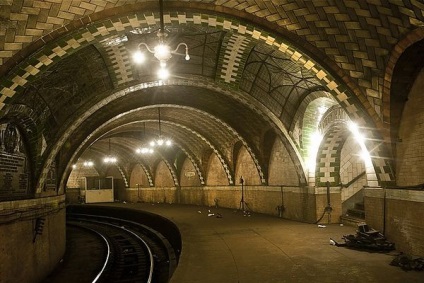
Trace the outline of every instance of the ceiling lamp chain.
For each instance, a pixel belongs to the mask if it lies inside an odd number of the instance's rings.
[[[169,139],[164,139],[162,138],[161,127],[161,116],[160,107],[158,107],[158,111],[159,127],[159,137],[157,140],[153,141],[150,142],[150,146],[153,147],[167,145],[165,146],[170,146],[172,145],[172,141]]]
[[[136,149],[136,153],[141,154],[152,154],[154,152],[153,148],[149,147],[141,147]],[[143,137],[144,139],[146,135],[145,134],[145,122],[143,122]]]
[[[115,163],[117,162],[117,158],[111,155],[111,148],[110,137],[109,139],[109,151],[108,156],[105,157],[103,161],[106,163]]]

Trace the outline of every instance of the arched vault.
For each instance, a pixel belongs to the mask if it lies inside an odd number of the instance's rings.
[[[381,114],[378,104],[380,73],[384,64],[379,58],[390,50],[393,40],[418,23],[415,6],[406,9],[393,4],[391,11],[398,10],[403,23],[410,23],[406,28],[395,24],[392,29],[381,27],[372,43],[381,54],[359,52],[357,42],[362,42],[364,32],[345,34],[350,27],[366,21],[366,16],[358,12],[358,19],[345,13],[344,4],[329,7],[336,9],[348,20],[337,23],[337,36],[322,36],[335,30],[324,30],[311,19],[326,13],[325,26],[331,26],[334,20],[327,10],[313,4],[303,7],[309,16],[289,16],[292,11],[277,14],[263,21],[262,13],[269,15],[270,8],[241,10],[226,3],[204,3],[200,1],[167,1],[164,19],[171,43],[186,42],[189,48],[191,60],[187,61],[181,56],[175,55],[169,62],[172,78],[162,81],[156,79],[155,72],[158,63],[153,57],[147,66],[138,66],[133,63],[131,53],[139,42],[154,43],[159,22],[158,8],[151,1],[125,4],[120,2],[91,10],[83,8],[84,14],[60,21],[62,25],[42,25],[44,36],[28,36],[21,52],[1,52],[0,118],[14,120],[21,129],[27,129],[27,140],[37,161],[33,168],[39,194],[42,190],[48,173],[56,162],[61,175],[66,175],[66,159],[86,140],[85,150],[113,129],[96,132],[98,127],[134,109],[165,106],[173,116],[168,115],[169,124],[164,121],[164,134],[177,134],[177,128],[190,134],[181,139],[182,152],[188,153],[200,173],[204,169],[201,164],[202,152],[196,142],[219,151],[230,182],[235,165],[231,163],[231,147],[238,141],[242,141],[254,160],[263,185],[267,183],[266,155],[260,143],[270,130],[282,139],[296,167],[301,183],[306,184],[304,159],[290,133],[302,112],[298,110],[312,96],[319,92],[324,92],[340,105],[351,119],[364,128],[368,137],[376,173],[381,184],[394,182],[391,154],[387,147],[387,134],[380,118]],[[154,135],[155,110],[145,111],[141,119]],[[27,118],[11,115],[21,105]],[[381,13],[373,17],[383,22],[388,15]],[[14,15],[6,15],[12,21],[22,21]],[[370,73],[377,80],[367,81]],[[270,7],[277,8],[273,2]]]

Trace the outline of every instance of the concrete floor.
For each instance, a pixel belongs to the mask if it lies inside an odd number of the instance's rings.
[[[328,225],[324,228],[320,228],[316,225],[296,222],[270,216],[252,213],[251,216],[244,216],[242,212],[236,210],[185,205],[153,204],[128,204],[112,204],[129,208],[140,209],[161,215],[175,222],[180,229],[183,241],[183,249],[178,267],[172,278],[171,283],[227,283],[303,282],[414,282],[424,282],[424,272],[411,271],[406,272],[399,268],[389,265],[397,252],[386,254],[352,250],[342,247],[337,247],[329,244],[329,237],[341,242],[341,236],[355,233],[355,227],[335,225]],[[214,216],[208,217],[208,209],[213,213],[221,213],[222,219]]]

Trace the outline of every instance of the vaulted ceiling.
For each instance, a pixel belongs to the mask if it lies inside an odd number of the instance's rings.
[[[416,1],[209,1],[165,1],[165,25],[171,47],[183,42],[189,46],[190,61],[184,60],[184,48],[168,62],[172,76],[166,80],[157,80],[158,61],[151,55],[143,66],[135,64],[131,55],[141,41],[153,46],[157,40],[159,18],[157,1],[23,1],[3,1],[0,5],[0,68],[1,80],[0,121],[15,121],[28,138],[32,154],[43,161],[37,172],[41,175],[55,159],[63,166],[58,170],[64,173],[79,157],[91,158],[109,151],[109,141],[114,152],[126,163],[142,162],[134,150],[159,135],[159,110],[161,135],[172,138],[174,146],[145,161],[151,167],[160,159],[176,160],[181,156],[189,157],[200,169],[205,170],[205,155],[215,152],[231,173],[234,168],[233,148],[239,142],[251,153],[259,171],[266,171],[268,151],[263,146],[265,137],[277,136],[282,139],[296,164],[302,165],[301,148],[292,133],[297,123],[302,120],[308,102],[320,98],[332,99],[329,104],[339,103],[351,117],[360,123],[374,125],[375,136],[384,134],[385,115],[382,110],[384,75],[393,49],[401,38],[423,25],[423,5]]]

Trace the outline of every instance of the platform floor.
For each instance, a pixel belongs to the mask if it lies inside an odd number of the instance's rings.
[[[135,209],[140,209],[161,215],[173,221],[180,229],[183,241],[183,247],[179,264],[176,271],[171,279],[171,283],[239,283],[292,282],[385,282],[424,282],[424,272],[411,271],[405,272],[401,268],[389,265],[397,251],[389,254],[360,251],[330,245],[330,238],[341,241],[343,235],[356,233],[354,227],[342,226],[334,224],[321,228],[314,224],[299,223],[271,216],[253,213],[249,217],[237,210],[186,205],[152,204],[143,203],[135,204],[114,204],[115,205]],[[216,215],[208,216],[209,210]],[[215,217],[219,213],[223,218]]]

